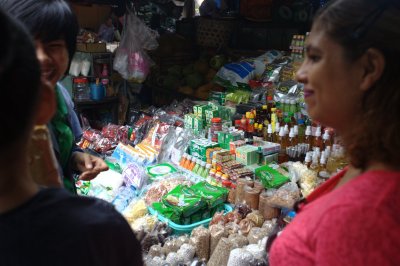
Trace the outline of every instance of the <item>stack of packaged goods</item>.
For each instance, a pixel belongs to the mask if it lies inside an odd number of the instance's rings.
[[[302,44],[303,39],[296,36],[293,57],[284,56],[282,52],[270,51],[257,58],[226,65],[217,73],[216,81],[228,88],[226,93],[212,92],[210,96],[211,102],[191,102],[186,100],[161,109],[154,108],[137,114],[128,126],[109,125],[101,130],[86,129],[80,145],[104,157],[111,169],[90,182],[79,181],[77,185],[81,194],[100,197],[113,203],[131,225],[142,245],[146,265],[188,265],[196,261],[200,265],[265,265],[265,239],[291,221],[295,215],[292,208],[296,202],[310,193],[333,174],[345,167],[347,163],[340,142],[334,131],[310,120],[306,113],[302,95],[302,85],[293,80],[302,52],[297,46]],[[241,68],[246,68],[246,75],[236,72]],[[284,218],[285,223],[277,223],[278,218]]]

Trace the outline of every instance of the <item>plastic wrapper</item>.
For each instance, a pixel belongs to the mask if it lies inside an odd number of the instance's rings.
[[[161,149],[161,147],[165,138],[168,134],[169,129],[171,125],[165,124],[167,123],[158,122],[150,129],[146,137],[141,143],[147,145],[149,145],[155,149],[159,152]]]
[[[186,243],[181,246],[182,247],[178,250],[177,254],[182,258],[185,263],[190,262],[192,261],[195,254],[195,247],[189,244]]]
[[[198,258],[203,259],[207,261],[209,259],[210,251],[210,231],[203,227],[201,226],[194,229],[193,229],[190,241],[190,244],[194,246],[196,250],[196,254]]]
[[[211,227],[212,225],[221,224],[225,224],[225,220],[224,211],[220,211],[222,212],[216,212],[213,216],[211,221],[209,225]]]
[[[277,225],[277,219],[271,219],[273,220],[269,220],[265,221],[262,227],[263,228],[266,230],[267,236],[270,236],[271,234],[274,230]]]
[[[150,66],[154,64],[150,57],[146,54],[145,50],[152,50],[157,48],[158,44],[156,39],[158,35],[156,32],[147,27],[143,21],[136,16],[133,12],[129,12],[126,16],[126,23],[125,32],[116,53],[113,66],[114,69],[119,72],[124,79],[134,81],[141,83],[145,80],[150,70]]]
[[[226,231],[228,235],[237,234],[239,232],[240,228],[238,224],[234,222],[230,222],[225,225],[225,231]]]
[[[141,240],[141,244],[142,250],[146,253],[148,253],[150,249],[150,247],[154,245],[158,245],[160,243],[157,235],[155,234],[148,234]]]
[[[144,136],[146,136],[148,131],[152,124],[152,117],[142,114],[139,119],[133,126],[131,135],[130,136],[130,141],[135,145],[143,140]]]
[[[254,244],[250,244],[244,249],[247,251],[251,253],[255,259],[261,261],[265,260],[266,256],[267,256],[265,248],[265,245]]]
[[[129,204],[136,196],[136,191],[135,187],[131,186],[124,186],[119,188],[116,196],[112,202],[112,203],[118,211],[122,213]]]
[[[240,232],[245,236],[247,236],[250,231],[255,225],[253,221],[249,219],[246,218],[242,220],[241,221],[239,224],[240,228]]]
[[[254,227],[250,230],[250,231],[247,237],[249,242],[249,244],[258,244],[260,240],[264,239],[263,238],[268,236],[268,231],[266,228]]]
[[[237,206],[236,204],[236,209],[237,209],[239,214],[240,214],[242,218],[245,218],[248,214],[252,212],[252,210],[245,204],[238,204]]]
[[[161,266],[165,265],[165,260],[162,258],[158,256],[151,258],[147,258],[149,259],[145,261],[145,265],[148,266]]]
[[[168,254],[165,261],[172,266],[178,266],[180,262],[181,263],[183,262],[183,258],[182,258],[175,252],[173,252]]]
[[[264,222],[264,218],[261,213],[257,210],[254,211],[248,214],[246,218],[250,220],[254,223],[256,227],[260,227],[262,226]]]
[[[140,200],[138,201],[132,201],[126,208],[123,212],[123,215],[128,222],[128,223],[132,223],[133,222],[137,219],[142,217],[147,214],[147,208],[145,203],[144,200]]]
[[[207,265],[210,266],[216,266],[227,265],[229,258],[230,253],[233,248],[235,245],[227,238],[224,237],[219,240],[214,252],[212,254],[210,260],[209,260]]]
[[[267,191],[260,194],[259,206],[259,210],[265,220],[273,219],[278,217],[280,213],[280,209],[274,207],[269,204],[269,197],[271,196],[269,192],[268,193]]]
[[[182,246],[184,244],[189,244],[190,239],[188,235],[180,235],[177,239],[179,247],[180,246]]]
[[[113,149],[117,146],[117,143],[107,138],[102,137],[93,142],[93,147],[92,149],[97,152],[103,154]]]
[[[155,216],[146,215],[146,216],[136,219],[131,225],[131,227],[134,231],[138,231],[144,228],[145,232],[151,232],[154,228],[157,222],[157,217]]]
[[[148,256],[153,257],[158,257],[156,256],[161,257],[163,255],[162,250],[162,248],[160,244],[156,245],[154,245],[150,247],[149,251]]]
[[[232,250],[229,257],[228,264],[226,265],[233,266],[244,266],[253,265],[255,261],[255,259],[253,255],[249,252],[244,249],[240,248],[239,248]]]
[[[132,186],[136,188],[137,189],[141,189],[144,184],[146,183],[147,177],[147,176],[144,171],[142,166],[138,165],[137,163],[131,162],[125,168],[122,173],[123,179],[124,179],[124,183],[128,186]]]
[[[167,255],[172,252],[177,252],[179,250],[180,246],[179,246],[176,238],[171,238],[167,240],[166,240],[163,247],[163,253]]]
[[[112,124],[110,124],[104,127],[103,127],[101,132],[102,136],[111,140],[116,143],[121,142],[125,144],[127,144],[129,139],[128,137],[129,127],[125,126],[121,126]]]
[[[237,248],[241,248],[249,244],[247,237],[243,235],[239,234],[230,234],[228,238]]]
[[[271,197],[268,197],[268,205],[281,208],[285,208],[292,209],[296,201],[300,199],[300,194],[298,186],[294,183],[290,182],[281,187],[273,193]]]
[[[252,63],[244,61],[243,62],[233,63],[227,64],[220,68],[216,75],[216,82],[223,86],[230,85],[236,85],[239,83],[248,83],[250,79],[252,79],[255,75],[255,68]]]
[[[245,199],[245,187],[247,186],[252,187],[254,183],[253,180],[252,180],[248,178],[240,178],[237,180],[236,195],[236,201],[235,199],[236,204],[240,204],[244,203]]]
[[[231,223],[235,223],[238,224],[241,220],[242,219],[242,215],[240,214],[238,210],[235,210],[235,211],[228,213],[225,215],[225,220],[224,218],[225,224]]]
[[[102,138],[101,132],[98,130],[93,129],[89,128],[85,130],[84,129],[83,135],[82,137],[87,140],[93,143],[94,142],[95,142]]]
[[[229,236],[228,235],[225,229],[224,225],[220,224],[215,224],[217,225],[212,225],[209,227],[210,233],[210,254],[212,255],[217,245],[221,238],[225,237]]]
[[[160,202],[163,196],[167,194],[169,192],[174,188],[180,184],[190,186],[192,185],[192,182],[186,179],[186,177],[180,176],[172,176],[169,178],[165,178],[165,179],[161,181],[155,182],[148,187],[147,190],[146,194],[144,198],[145,201],[147,206],[151,206],[153,202]]]
[[[250,209],[257,210],[259,206],[259,200],[260,190],[256,188],[252,188],[247,186],[245,186],[245,190],[244,197],[245,202],[249,207]]]

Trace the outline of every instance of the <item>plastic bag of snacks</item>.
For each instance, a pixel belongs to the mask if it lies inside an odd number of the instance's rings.
[[[190,242],[195,248],[197,257],[198,257],[207,261],[209,259],[210,251],[210,231],[203,227],[201,226],[194,229],[193,230],[191,235]]]
[[[222,237],[226,237],[228,236],[226,231],[225,230],[225,226],[220,224],[215,224],[217,225],[212,225],[209,227],[210,233],[210,254],[212,255],[218,243]]]
[[[255,260],[254,256],[248,251],[244,249],[240,248],[238,248],[233,250],[232,250],[229,257],[228,264],[226,265],[235,266],[244,266],[253,265]]]
[[[147,177],[143,170],[143,169],[144,168],[136,163],[132,162],[127,165],[127,167],[123,170],[122,174],[124,181],[124,183],[128,186],[132,186],[136,188],[137,189],[141,189],[144,184],[146,183]]]

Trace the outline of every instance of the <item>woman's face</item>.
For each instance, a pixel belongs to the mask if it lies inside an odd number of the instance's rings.
[[[54,88],[57,82],[64,74],[68,68],[69,58],[68,52],[65,40],[61,39],[48,42],[44,42],[39,39],[35,39],[36,53],[41,66],[42,76],[45,80],[49,81]]]
[[[304,84],[304,96],[309,115],[315,120],[325,125],[330,126],[339,130],[354,122],[354,115],[357,113],[359,104],[361,100],[361,90],[358,89],[363,75],[362,70],[357,60],[353,61],[347,60],[342,47],[322,32],[317,30],[312,30],[307,40],[306,58],[296,76],[298,81]]]

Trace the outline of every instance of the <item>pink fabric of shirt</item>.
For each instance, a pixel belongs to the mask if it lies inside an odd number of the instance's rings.
[[[270,266],[285,265],[349,265],[353,266],[364,265],[400,265],[400,172],[378,171],[369,171],[355,178],[340,188],[326,193],[326,186],[322,186],[313,193],[321,194],[320,197],[302,207],[299,213],[277,238],[273,244],[270,253]],[[331,184],[341,178],[342,174],[331,178]]]

